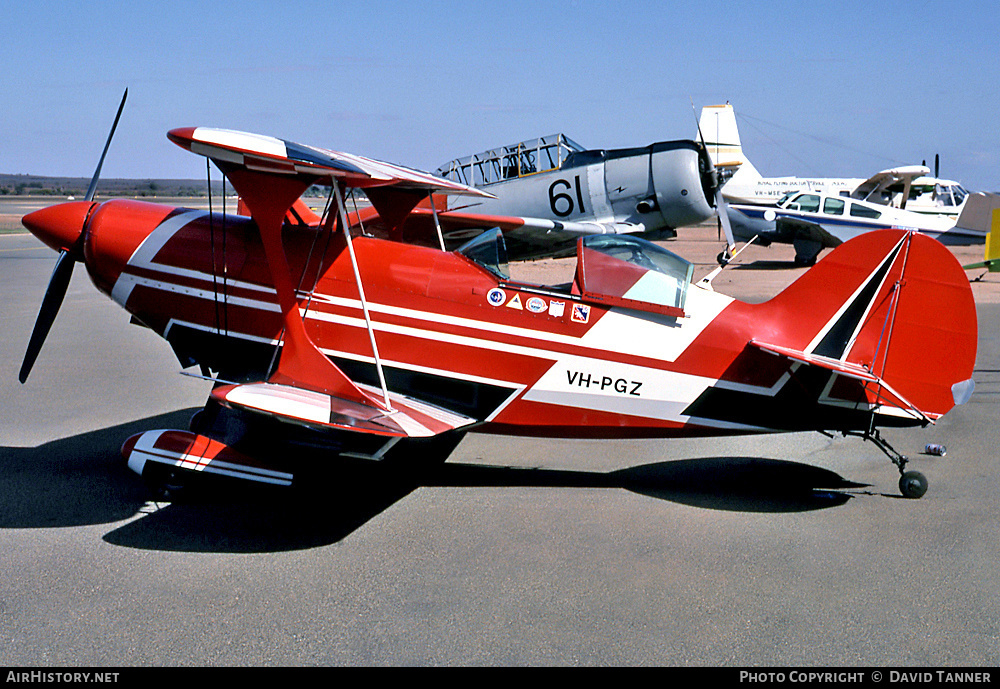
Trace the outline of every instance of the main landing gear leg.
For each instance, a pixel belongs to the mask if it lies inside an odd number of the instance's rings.
[[[908,462],[908,458],[897,451],[883,438],[877,428],[873,428],[863,435],[864,439],[872,441],[896,465],[900,472],[899,488],[903,497],[916,499],[921,497],[926,493],[928,486],[927,478],[918,471],[906,471],[905,467]]]

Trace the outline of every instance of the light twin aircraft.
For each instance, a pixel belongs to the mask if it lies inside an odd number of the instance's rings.
[[[843,178],[763,177],[744,153],[733,107],[727,104],[703,107],[699,123],[699,131],[707,139],[706,146],[713,163],[729,173],[722,189],[727,201],[740,204],[773,204],[792,191],[806,191],[842,196],[934,216],[943,216],[956,221],[969,194],[958,182],[929,177],[930,170],[924,165],[902,166],[881,171],[867,179]]]
[[[723,206],[729,218],[733,238],[745,241],[755,240],[765,246],[773,242],[793,244],[796,250],[795,263],[799,265],[812,265],[823,248],[834,247],[862,233],[878,229],[901,228],[918,231],[949,245],[968,245],[982,243],[986,237],[989,210],[1000,207],[1000,196],[979,193],[970,195],[957,222],[945,216],[933,216],[841,196],[826,192],[790,191],[773,206],[734,203]]]
[[[350,187],[375,193],[378,211],[400,221],[429,193],[478,199],[484,193],[472,187],[387,163],[257,135],[209,128],[183,128],[168,133],[171,142],[214,161],[240,195],[251,216],[230,216],[133,200],[81,201],[56,205],[24,216],[25,227],[60,254],[19,375],[24,383],[62,300],[74,262],[83,262],[97,288],[170,343],[183,367],[200,366],[215,386],[190,429],[150,430],[128,439],[121,450],[129,465],[159,491],[172,491],[192,481],[235,480],[286,486],[308,479],[309,462],[332,464],[340,454],[414,462],[414,455],[439,452],[441,461],[465,432],[573,438],[686,437],[814,430],[862,437],[875,443],[899,469],[901,493],[919,498],[928,484],[882,436],[880,428],[929,425],[970,396],[977,343],[976,311],[967,277],[945,246],[922,235],[900,230],[869,233],[843,244],[768,303],[747,304],[715,292],[707,282],[692,283],[693,265],[659,246],[630,235],[585,235],[576,240],[576,275],[569,285],[525,284],[508,277],[504,234],[497,229],[480,234],[456,251],[365,235],[347,211]],[[318,225],[299,221],[294,210],[298,198],[314,183],[330,187],[329,205]]]

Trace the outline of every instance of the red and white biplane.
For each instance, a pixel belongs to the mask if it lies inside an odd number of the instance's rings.
[[[21,370],[23,383],[60,304],[74,262],[83,262],[96,286],[170,344],[184,367],[197,365],[217,383],[189,430],[151,430],[129,439],[122,449],[130,467],[158,486],[173,485],[202,474],[284,485],[293,483],[296,446],[333,458],[340,454],[382,459],[474,432],[574,438],[678,437],[768,433],[812,430],[858,436],[876,443],[899,468],[902,494],[919,498],[927,482],[879,434],[882,427],[924,426],[970,397],[977,342],[976,312],[967,277],[944,245],[917,233],[891,230],[869,233],[843,244],[767,303],[745,304],[692,281],[692,264],[657,245],[630,236],[596,235],[579,238],[575,278],[563,285],[524,284],[508,277],[503,231],[484,231],[455,252],[367,234],[363,214],[347,212],[348,189],[364,189],[390,237],[417,209],[440,236],[441,222],[432,194],[482,194],[473,188],[398,166],[258,135],[202,127],[169,131],[170,141],[214,161],[238,193],[250,215],[226,215],[132,200],[68,202],[31,213],[22,220],[30,232],[61,253]],[[303,218],[300,196],[315,183],[330,188],[328,211],[322,218]],[[482,221],[502,228],[518,219],[489,218]]]

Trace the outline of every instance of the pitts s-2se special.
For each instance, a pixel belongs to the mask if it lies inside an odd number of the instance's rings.
[[[922,496],[928,483],[881,436],[878,428],[927,425],[970,397],[977,342],[976,314],[968,279],[952,255],[937,241],[908,231],[873,232],[844,243],[772,300],[761,304],[745,304],[691,281],[692,264],[656,245],[633,237],[597,235],[579,239],[576,276],[570,285],[525,285],[508,278],[502,232],[486,232],[454,252],[363,235],[345,207],[346,188],[376,191],[379,214],[400,220],[429,194],[480,194],[473,188],[393,165],[259,136],[217,129],[189,128],[170,131],[170,140],[215,162],[239,194],[252,216],[228,216],[131,200],[69,202],[31,213],[23,224],[61,254],[22,369],[22,383],[53,319],[74,261],[83,261],[96,286],[171,344],[183,366],[200,365],[217,383],[190,430],[151,430],[129,439],[122,449],[130,467],[157,485],[172,485],[200,475],[224,476],[282,485],[292,484],[298,446],[332,461],[341,453],[381,459],[469,431],[571,438],[682,437],[817,430],[858,436],[874,441],[899,468],[903,495]],[[330,186],[330,210],[318,226],[297,222],[291,209],[308,186]]]

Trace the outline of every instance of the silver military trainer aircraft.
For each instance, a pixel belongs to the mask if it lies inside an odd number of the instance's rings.
[[[703,144],[689,140],[657,142],[645,147],[587,150],[561,133],[500,147],[451,161],[437,168],[436,175],[486,191],[495,198],[449,200],[448,211],[519,217],[526,222],[515,231],[504,230],[510,259],[520,259],[573,254],[578,237],[585,234],[638,234],[651,240],[675,237],[677,228],[697,224],[715,216],[717,204],[722,201],[719,175]],[[445,241],[470,238],[471,228],[445,231]]]

